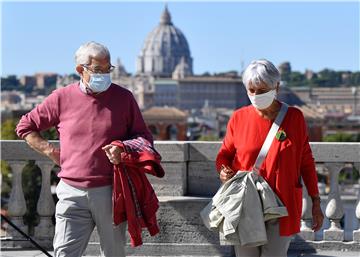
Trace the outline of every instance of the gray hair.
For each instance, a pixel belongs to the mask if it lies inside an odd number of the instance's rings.
[[[104,58],[108,58],[110,61],[110,53],[107,47],[99,43],[92,41],[90,41],[80,46],[78,50],[76,51],[75,56],[75,61],[77,65],[85,64],[89,64],[91,58],[95,58],[97,57]]]
[[[269,61],[265,59],[261,59],[259,60],[255,60],[250,63],[250,64],[243,73],[242,79],[244,84],[247,89],[250,83],[251,84],[255,86],[259,86],[261,83],[265,83],[269,88],[275,89],[277,85],[280,81],[280,73],[278,69],[274,66],[274,64]]]

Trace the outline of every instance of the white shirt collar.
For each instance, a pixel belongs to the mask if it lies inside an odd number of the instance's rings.
[[[82,79],[80,79],[80,84],[79,85],[80,89],[83,93],[88,94],[86,88],[86,87],[82,81]]]

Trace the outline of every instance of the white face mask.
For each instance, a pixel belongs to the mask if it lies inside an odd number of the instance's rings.
[[[262,94],[254,95],[249,95],[248,93],[248,96],[251,102],[254,107],[260,110],[268,108],[271,105],[275,98],[276,94],[276,90],[269,90],[271,91]]]

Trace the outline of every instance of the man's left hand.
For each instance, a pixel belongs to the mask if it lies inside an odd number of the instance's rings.
[[[102,146],[102,150],[104,150],[108,158],[111,163],[116,165],[120,163],[120,153],[123,152],[123,149],[117,146],[109,144],[103,147]]]

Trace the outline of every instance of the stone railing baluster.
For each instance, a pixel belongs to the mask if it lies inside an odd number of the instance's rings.
[[[35,228],[35,237],[42,239],[52,239],[54,235],[54,226],[52,222],[52,217],[54,213],[55,209],[55,205],[51,194],[50,183],[51,170],[54,166],[53,162],[43,161],[37,161],[36,163],[41,170],[42,178],[42,182],[40,195],[37,206],[37,211],[40,217],[40,222]]]
[[[359,221],[359,227],[358,229],[353,231],[353,241],[360,243],[360,189],[359,187],[358,194],[358,198],[357,202],[355,206],[355,213],[356,217]]]
[[[300,237],[304,239],[305,240],[309,240],[314,241],[315,239],[315,233],[312,229],[312,202],[310,197],[309,196],[305,186],[303,186],[303,198],[302,202],[303,206],[302,207],[301,228],[300,227],[301,232],[299,233]]]
[[[330,192],[328,198],[328,202],[326,208],[325,215],[330,221],[330,228],[325,230],[324,231],[324,240],[331,241],[344,241],[344,230],[341,228],[340,221],[344,215],[343,205],[340,196],[338,180],[339,174],[344,165],[343,163],[324,163],[325,167],[326,167],[330,174]]]
[[[12,170],[12,186],[8,206],[8,213],[13,223],[24,232],[28,234],[28,227],[24,224],[23,220],[23,216],[24,216],[27,210],[26,204],[23,191],[22,184],[22,175],[23,169],[27,162],[25,161],[7,161]],[[10,226],[8,226],[9,230],[8,231],[9,235],[16,239],[23,239],[23,236]]]

